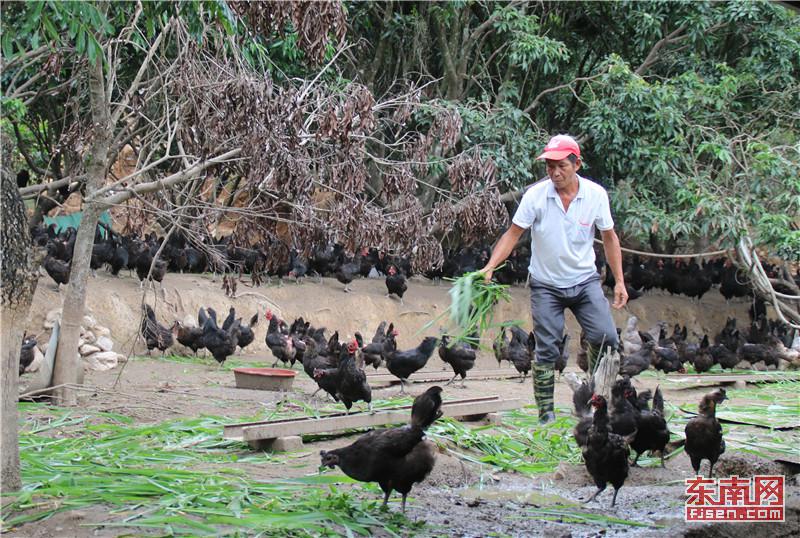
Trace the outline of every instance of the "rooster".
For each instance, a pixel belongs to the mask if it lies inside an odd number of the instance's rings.
[[[395,265],[390,265],[387,270],[387,275],[385,282],[388,292],[386,296],[389,297],[393,294],[399,298],[401,305],[403,304],[403,296],[407,289],[406,279],[402,272],[399,272]]]
[[[594,395],[591,400],[592,406],[595,410],[592,425],[589,429],[587,443],[582,449],[583,457],[588,471],[594,480],[598,489],[585,503],[591,502],[607,487],[607,483],[611,483],[615,490],[611,505],[613,508],[618,493],[627,478],[629,470],[628,456],[630,452],[627,443],[627,439],[610,431],[607,410],[607,404],[605,398],[600,395]]]
[[[402,510],[405,514],[407,496],[415,483],[420,482],[429,474],[435,464],[436,448],[434,444],[424,439],[425,431],[441,414],[441,387],[435,385],[415,399],[412,408],[410,424],[401,427],[372,431],[362,436],[349,446],[333,450],[320,452],[322,466],[330,468],[338,467],[349,477],[362,482],[377,482],[384,493],[384,508],[393,490],[402,494]]]
[[[373,413],[372,404],[371,386],[367,383],[366,375],[363,370],[359,368],[356,364],[354,355],[358,349],[358,343],[354,340],[343,347],[340,355],[337,380],[337,394],[338,398],[345,405],[348,415],[353,403],[357,401],[365,401],[369,406],[369,411]]]

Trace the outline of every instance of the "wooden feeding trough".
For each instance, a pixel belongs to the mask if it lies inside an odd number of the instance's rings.
[[[302,435],[337,432],[355,429],[407,423],[410,418],[411,405],[383,409],[370,414],[364,412],[351,414],[339,413],[325,415],[319,418],[309,417],[233,424],[224,426],[223,436],[227,439],[246,441],[253,449],[296,450],[302,446]],[[521,399],[502,399],[498,396],[476,398],[447,401],[443,403],[441,409],[444,416],[468,420],[473,420],[484,417],[497,418],[490,415],[499,411],[516,409],[522,406]]]
[[[285,391],[291,388],[296,373],[294,370],[274,368],[243,368],[233,368],[235,379],[236,387],[256,390],[279,391]]]
[[[520,374],[513,369],[504,369],[472,370],[469,375],[468,380],[501,379],[520,379]],[[415,383],[441,383],[449,381],[452,377],[452,371],[428,371],[425,370],[414,373],[411,381]],[[367,373],[367,380],[373,388],[381,388],[399,384],[400,380],[392,374],[388,373]]]

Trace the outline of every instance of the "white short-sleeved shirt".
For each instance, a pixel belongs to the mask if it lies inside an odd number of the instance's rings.
[[[579,176],[579,191],[566,211],[550,179],[546,178],[531,186],[524,195],[513,219],[513,223],[525,229],[531,228],[531,257],[529,271],[533,279],[544,284],[560,288],[568,288],[584,282],[596,273],[595,258],[593,243],[596,228],[602,231],[612,229],[614,225],[611,215],[608,194],[602,186]]]

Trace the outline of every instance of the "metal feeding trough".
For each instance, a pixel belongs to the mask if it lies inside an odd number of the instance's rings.
[[[296,372],[294,370],[274,368],[234,368],[235,382],[237,388],[242,388],[258,390],[277,391],[285,391],[291,388]]]

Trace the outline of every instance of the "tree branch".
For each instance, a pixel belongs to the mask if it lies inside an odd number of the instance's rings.
[[[159,47],[164,37],[172,26],[171,20],[164,28],[155,40],[142,63],[135,77],[121,101],[112,114],[111,119],[111,125],[116,125],[123,112],[127,109],[129,103],[133,95],[138,89],[140,82],[152,59]]]
[[[530,113],[539,103],[544,96],[548,94],[565,88],[571,87],[574,83],[592,80],[602,76],[603,72],[598,74],[586,77],[578,77],[565,84],[546,89],[540,92],[528,106],[524,110],[525,113]]]
[[[105,208],[120,204],[134,196],[137,196],[165,189],[196,177],[205,170],[214,165],[227,161],[241,153],[241,148],[235,148],[210,159],[197,163],[191,167],[171,175],[163,179],[151,182],[142,183],[126,189],[96,200],[88,199],[86,201],[94,201],[102,207]]]

